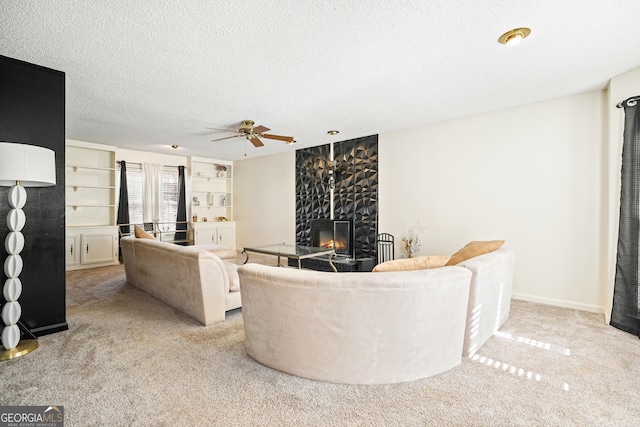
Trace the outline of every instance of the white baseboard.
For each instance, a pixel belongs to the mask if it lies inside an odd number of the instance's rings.
[[[570,301],[524,294],[518,293],[512,293],[512,298],[514,299],[545,304],[584,311],[601,314],[605,314],[605,307],[579,303]]]

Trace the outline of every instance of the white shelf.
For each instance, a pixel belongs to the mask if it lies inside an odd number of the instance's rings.
[[[65,147],[66,161],[65,167],[66,171],[66,227],[72,227],[115,226],[116,218],[116,182],[115,147],[103,145],[68,140]]]
[[[233,162],[221,160],[196,157],[190,157],[188,163],[191,180],[190,203],[190,218],[198,217],[198,224],[204,224],[203,218],[208,218],[208,224],[222,224],[215,219],[221,216],[233,222],[233,173],[234,169]],[[224,240],[226,244],[235,243],[235,224],[230,231],[226,230],[224,238],[216,235],[198,236],[195,240],[211,243]],[[227,169],[224,171],[220,170],[223,165]],[[198,201],[198,205],[194,204],[194,199]],[[224,205],[221,200],[225,200]]]
[[[230,196],[231,194],[231,192],[219,191],[211,191],[199,190],[195,190],[191,193],[206,194],[222,195],[226,195]]]
[[[230,181],[231,179],[232,178],[226,177],[208,176],[204,176],[196,175],[192,178],[211,180],[226,181]]]

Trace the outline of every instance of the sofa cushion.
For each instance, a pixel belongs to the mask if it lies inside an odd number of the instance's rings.
[[[455,265],[474,257],[491,252],[499,248],[504,244],[504,240],[494,240],[490,241],[472,241],[468,243],[461,249],[451,256],[450,260],[445,264],[448,266]]]
[[[143,229],[140,227],[136,225],[134,225],[134,233],[135,237],[140,238],[144,238],[157,240],[155,238],[149,234]]]
[[[240,291],[240,287],[239,278],[237,270],[238,266],[234,264],[228,262],[224,262],[225,267],[229,278],[229,292],[236,292]]]
[[[449,256],[422,256],[418,257],[387,261],[377,265],[374,267],[373,272],[405,271],[412,270],[419,270],[444,266],[450,258]]]
[[[235,248],[212,244],[205,244],[201,245],[196,245],[196,247],[209,251],[217,256],[222,259],[235,259],[238,254]]]

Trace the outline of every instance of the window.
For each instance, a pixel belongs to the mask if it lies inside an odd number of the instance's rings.
[[[127,163],[127,187],[129,199],[129,207],[130,223],[135,224],[143,224],[142,191],[143,174],[141,164],[133,164]]]
[[[162,174],[163,213],[160,222],[175,222],[177,218],[178,201],[179,193],[179,188],[178,184],[179,176],[177,167],[165,167]]]
[[[165,166],[162,172],[161,182],[162,184],[162,216],[159,222],[165,222],[170,223],[176,221],[178,204],[179,190],[179,176],[177,167]],[[141,224],[144,222],[143,217],[143,170],[141,164],[133,163],[127,163],[127,182],[129,201],[130,224]]]

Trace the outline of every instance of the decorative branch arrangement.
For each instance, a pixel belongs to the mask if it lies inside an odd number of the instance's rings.
[[[418,224],[409,228],[405,237],[403,237],[404,246],[409,258],[413,258],[420,252],[423,238],[424,238],[425,228]]]

